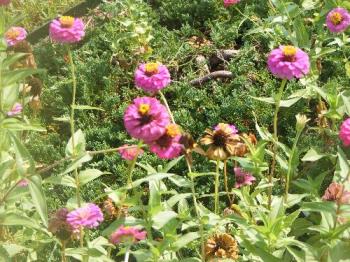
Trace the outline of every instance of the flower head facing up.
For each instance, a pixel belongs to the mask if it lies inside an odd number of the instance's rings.
[[[343,145],[347,147],[350,146],[350,118],[349,118],[345,120],[341,125],[339,133],[339,137],[343,143]]]
[[[7,113],[8,116],[13,116],[17,115],[21,113],[23,109],[22,105],[19,103],[15,103],[10,111],[8,112]]]
[[[22,41],[26,39],[27,35],[27,31],[24,28],[20,27],[11,27],[5,34],[5,38],[8,46],[13,46]]]
[[[135,243],[146,238],[146,232],[138,229],[139,228],[133,227],[124,227],[122,224],[110,237],[110,242],[114,244],[118,244],[122,243],[131,244]]]
[[[231,125],[222,123],[220,123],[213,129],[215,130],[210,129],[206,129],[205,134],[200,141],[203,145],[209,146],[207,152],[207,156],[212,159],[217,160],[224,160],[231,156],[235,154],[235,147],[241,138],[237,135]]]
[[[346,9],[338,7],[339,8],[335,8],[329,12],[326,19],[326,23],[329,30],[334,33],[339,33],[344,31],[349,27],[350,23],[350,15],[348,11]]]
[[[92,203],[89,203],[84,206],[76,209],[72,211],[67,214],[67,222],[71,225],[74,230],[77,230],[82,227],[83,228],[94,228],[98,226],[103,220],[103,214],[100,208],[96,205]]]
[[[206,241],[205,248],[205,253],[207,260],[212,261],[219,261],[218,258],[227,259],[237,260],[239,251],[237,242],[236,241],[232,236],[226,233],[217,233],[219,234],[215,234]]]
[[[170,74],[166,66],[159,63],[147,63],[145,64],[141,64],[137,69],[135,73],[135,82],[136,86],[137,86],[148,92],[153,94],[169,85],[171,81],[170,76]]]
[[[66,240],[70,238],[73,232],[73,228],[72,227],[67,221],[67,216],[69,212],[66,208],[59,208],[53,215],[50,219],[49,221],[48,230],[61,240]]]
[[[224,7],[226,7],[226,8],[232,5],[234,5],[240,2],[240,0],[225,0],[223,1],[224,3]]]
[[[254,176],[251,175],[251,173],[245,172],[242,168],[236,167],[234,168],[235,178],[235,188],[239,188],[246,185],[252,185],[252,183],[256,180]]]
[[[182,145],[180,144],[181,134],[179,127],[175,124],[169,124],[166,128],[165,132],[161,137],[156,140],[151,142],[150,145],[150,151],[154,153],[159,157],[163,159],[172,159],[178,156],[179,156],[182,151]]]
[[[308,74],[310,69],[310,63],[308,54],[307,54],[300,49],[293,46],[280,46],[279,48],[275,49],[269,54],[268,59],[268,67],[272,74],[282,79],[287,79],[289,80],[293,78],[301,78]]]
[[[55,41],[61,43],[75,43],[80,41],[85,35],[85,30],[84,32],[85,27],[83,22],[81,19],[68,16],[63,16],[59,18],[52,21],[50,25],[49,32],[50,30],[50,37]]]
[[[119,148],[118,151],[123,159],[131,161],[132,160],[133,160],[144,153],[144,151],[140,148],[136,147],[130,148],[122,148],[125,147],[129,147],[128,143]]]
[[[128,106],[124,114],[124,124],[127,131],[132,137],[146,141],[150,142],[156,140],[162,136],[166,132],[166,127],[170,122],[169,116],[166,109],[157,99],[149,97],[140,97],[135,99],[134,99],[132,104]]]
[[[325,192],[322,198],[325,201],[334,201],[338,203],[339,204],[349,204],[350,202],[350,192],[346,190],[345,189],[343,185],[335,182],[332,182],[328,187]]]

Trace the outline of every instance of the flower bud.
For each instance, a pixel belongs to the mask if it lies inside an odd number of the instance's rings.
[[[305,128],[306,124],[310,119],[307,118],[306,115],[301,114],[297,114],[296,117],[296,128],[297,132],[300,132]]]

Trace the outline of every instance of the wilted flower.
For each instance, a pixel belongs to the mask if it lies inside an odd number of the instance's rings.
[[[29,104],[30,108],[36,113],[40,110],[42,106],[41,105],[40,96],[34,96],[30,98]]]
[[[310,67],[310,63],[308,54],[304,52],[300,49],[296,47],[292,46],[280,46],[279,48],[275,49],[269,54],[268,59],[268,67],[272,74],[282,79],[287,79],[289,80],[293,78],[301,78],[309,73]]]
[[[202,145],[208,145],[209,147],[206,154],[210,158],[216,160],[224,160],[231,156],[235,154],[235,147],[240,140],[239,136],[235,132],[231,125],[220,123],[213,129],[215,130],[207,129],[205,130],[205,134],[201,141]]]
[[[170,76],[170,74],[166,66],[159,63],[147,63],[145,64],[141,64],[138,68],[135,73],[135,82],[136,86],[137,86],[148,92],[153,93],[154,93],[164,88],[169,85],[171,81]]]
[[[143,154],[145,152],[140,148],[136,147],[130,148],[122,148],[124,147],[128,147],[131,145],[126,144],[119,148],[118,151],[123,159],[128,160],[133,160],[137,157]]]
[[[29,79],[28,83],[31,88],[30,87],[30,92],[32,96],[40,96],[42,92],[42,90],[43,84],[41,80],[35,77],[33,77]]]
[[[76,18],[69,16],[63,16],[59,18],[52,21],[50,25],[50,37],[55,41],[61,43],[72,43],[79,42],[85,35],[84,27],[85,27],[83,22],[80,18]]]
[[[333,9],[329,12],[327,16],[326,21],[327,26],[331,32],[336,33],[342,32],[346,30],[350,24],[350,16],[349,12],[346,9],[338,7]]]
[[[300,132],[305,128],[307,121],[308,123],[310,119],[307,118],[306,115],[300,114],[300,113],[296,115],[296,129],[299,133]]]
[[[128,214],[128,206],[124,206],[124,205],[120,207],[116,207],[111,198],[107,198],[103,203],[103,210],[107,215],[107,217],[111,218],[115,218],[126,217]]]
[[[224,6],[227,7],[231,6],[232,5],[236,4],[240,2],[240,0],[224,0],[223,3],[224,1]]]
[[[347,118],[342,124],[340,128],[339,135],[339,136],[342,141],[345,147],[346,146],[350,146],[350,118]]]
[[[67,222],[67,216],[69,212],[66,208],[59,208],[54,214],[49,221],[48,230],[52,233],[58,238],[63,241],[67,240],[72,236],[73,230],[72,226]]]
[[[169,124],[166,128],[166,132],[161,137],[156,140],[151,142],[150,145],[150,151],[156,154],[159,158],[166,159],[171,159],[176,157],[179,156],[182,150],[182,146],[179,142],[179,141],[181,137],[181,133],[179,127],[175,124]]]
[[[217,233],[219,234],[215,234],[206,241],[205,248],[205,252],[206,258],[210,261],[218,261],[217,258],[228,259],[237,260],[239,251],[237,242],[236,241],[232,236],[226,233]]]
[[[14,45],[9,47],[8,50],[17,53],[26,53],[26,55],[12,64],[10,68],[12,69],[23,68],[35,68],[37,67],[33,53],[32,47],[31,46],[28,41],[24,40],[19,42],[18,42]]]
[[[27,187],[29,183],[30,182],[26,179],[22,179],[18,182],[17,186],[20,187]]]
[[[74,230],[76,230],[82,227],[83,228],[94,228],[98,226],[103,220],[103,215],[99,207],[93,203],[89,203],[84,206],[76,209],[67,214],[67,222],[72,226]]]
[[[12,116],[17,115],[21,113],[23,109],[22,105],[19,103],[15,103],[10,111],[8,112],[7,113],[8,116]]]
[[[129,105],[124,114],[124,124],[127,131],[131,136],[135,138],[140,139],[147,141],[153,141],[157,139],[163,135],[166,131],[166,127],[170,122],[168,113],[166,109],[157,99],[149,97],[139,97],[133,100],[133,104]]]
[[[140,230],[136,227],[124,227],[122,224],[110,237],[110,242],[114,244],[126,243],[129,244],[135,243],[146,238],[146,232]]]
[[[0,6],[8,5],[10,2],[10,0],[0,0]]]
[[[326,116],[325,115],[327,111],[327,107],[325,102],[321,100],[320,100],[316,107],[317,116],[318,116],[316,120],[318,126],[322,128],[326,128],[329,127],[329,122]]]
[[[339,204],[349,204],[350,200],[350,192],[346,190],[345,189],[343,185],[335,182],[332,182],[328,187],[325,192],[322,198],[325,201],[334,201],[338,203]]]
[[[21,27],[11,27],[5,34],[5,38],[8,46],[12,46],[16,44],[21,41],[25,40],[26,39],[27,33],[25,29]]]
[[[256,180],[254,176],[252,176],[252,174],[248,172],[245,172],[242,168],[238,167],[236,167],[234,168],[235,178],[235,188],[239,188],[246,185],[250,185]]]
[[[239,206],[235,204],[233,204],[229,207],[225,208],[223,213],[225,217],[226,216],[234,215],[242,216],[241,210]]]

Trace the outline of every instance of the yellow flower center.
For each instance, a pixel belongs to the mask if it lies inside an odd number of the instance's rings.
[[[20,35],[20,31],[15,29],[10,29],[10,30],[6,32],[5,36],[7,36],[5,37],[12,40],[16,40],[19,35]]]
[[[283,48],[283,52],[284,56],[289,57],[293,57],[295,56],[297,51],[296,47],[292,46],[284,46]]]
[[[158,73],[159,63],[155,62],[157,63],[147,63],[145,66],[145,70],[146,74],[151,75],[157,74]]]
[[[69,28],[73,26],[75,18],[70,16],[61,16],[59,20],[62,27],[67,28]]]
[[[138,110],[141,115],[145,115],[149,112],[150,106],[149,104],[142,104],[139,106],[139,110]]]
[[[338,12],[333,12],[330,17],[331,22],[335,25],[339,25],[342,21],[343,20],[343,16]]]
[[[166,129],[166,134],[171,137],[176,137],[176,136],[181,134],[179,127],[175,124],[171,124],[167,126]]]

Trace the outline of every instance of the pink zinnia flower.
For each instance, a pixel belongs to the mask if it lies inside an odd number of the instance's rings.
[[[11,27],[5,34],[5,38],[8,46],[13,46],[18,43],[26,39],[27,35],[27,31],[24,28],[20,27]]]
[[[153,94],[169,85],[171,81],[170,76],[170,74],[166,66],[159,63],[148,63],[144,64],[141,64],[138,68],[135,73],[135,83],[136,85],[144,90]]]
[[[125,227],[122,224],[110,237],[110,241],[114,244],[125,243],[132,244],[130,243],[135,243],[146,238],[146,232],[140,230],[135,227]]]
[[[77,230],[81,227],[86,228],[94,228],[98,226],[103,220],[103,214],[100,208],[96,205],[92,203],[88,203],[83,207],[78,208],[72,211],[67,214],[67,222],[71,225],[73,229]]]
[[[170,123],[169,116],[166,109],[157,99],[149,97],[139,97],[133,100],[133,104],[129,105],[124,114],[124,124],[127,131],[132,137],[146,141],[152,141],[157,139],[162,136],[165,132],[166,126]]]
[[[325,201],[335,201],[341,204],[348,204],[350,201],[350,192],[346,190],[345,189],[343,185],[335,182],[332,182],[328,187],[325,192],[322,198]]]
[[[79,42],[85,35],[84,27],[85,27],[83,22],[81,19],[68,16],[63,16],[58,19],[53,20],[50,25],[50,37],[55,41],[61,43],[72,43]]]
[[[118,150],[118,151],[123,159],[128,160],[133,160],[137,157],[143,154],[144,151],[140,148],[137,147],[133,148],[122,148],[125,147],[130,147],[128,146],[130,145],[126,144],[119,149]]]
[[[159,158],[166,159],[172,159],[178,156],[179,156],[182,151],[182,145],[180,144],[181,134],[179,127],[175,124],[169,124],[166,128],[166,132],[161,137],[154,141],[150,143],[150,151],[156,154]]]
[[[21,179],[17,185],[19,187],[27,187],[29,183],[30,182],[26,179]]]
[[[347,118],[342,124],[340,128],[339,135],[339,136],[342,141],[344,146],[350,146],[350,118]]]
[[[7,113],[8,116],[12,116],[17,115],[21,113],[23,109],[22,105],[19,103],[15,103],[10,111],[8,112]]]
[[[239,188],[246,185],[251,185],[253,181],[255,181],[256,180],[254,176],[252,176],[249,172],[245,172],[242,168],[236,167],[234,168],[235,178],[235,188]]]
[[[232,5],[236,4],[240,2],[240,0],[224,0],[223,3],[224,1],[224,6],[227,7],[231,6]]]
[[[10,0],[0,0],[0,6],[7,5],[10,3]]]
[[[279,48],[275,49],[269,54],[268,59],[268,67],[271,72],[277,77],[290,80],[294,77],[297,78],[301,78],[305,75],[309,73],[310,67],[310,63],[308,54],[304,52],[300,49],[293,46],[280,46]]]
[[[214,130],[217,131],[221,129],[222,129],[223,126],[227,126],[232,130],[232,134],[237,134],[238,132],[238,130],[235,125],[228,124],[222,123],[220,123],[214,127]]]
[[[336,33],[342,32],[346,30],[350,24],[350,15],[348,11],[346,9],[338,7],[333,9],[329,12],[327,16],[326,21],[327,26],[331,32]]]

